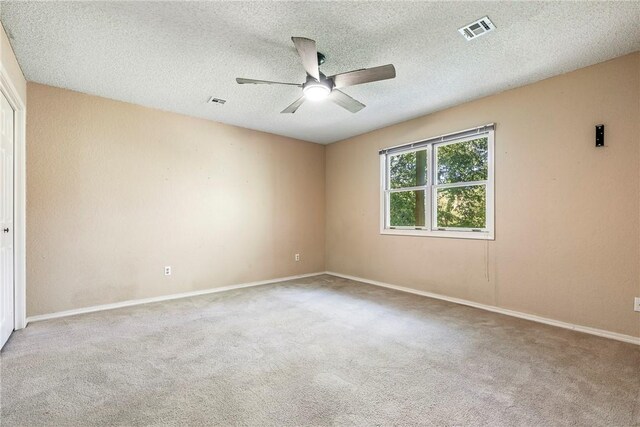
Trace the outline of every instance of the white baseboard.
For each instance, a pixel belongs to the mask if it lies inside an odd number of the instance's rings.
[[[633,344],[640,345],[640,338],[632,336],[590,327],[578,325],[530,314],[525,313],[457,298],[395,285],[359,277],[328,271],[324,273],[327,274],[369,284],[401,291],[464,305],[489,311],[510,316],[545,324],[603,337]]]
[[[269,284],[326,274],[400,291],[451,302],[523,319],[594,335],[633,344],[640,345],[640,338],[614,332],[573,324],[539,316],[475,302],[467,300],[419,290],[354,276],[329,271],[325,271],[265,280],[176,294],[140,299],[123,301],[116,303],[93,306],[70,310],[28,317],[27,323],[100,311],[183,298]]]
[[[140,299],[130,300],[115,303],[99,305],[69,310],[46,314],[33,316],[27,318],[27,323],[58,318],[93,312],[108,310],[150,303],[159,302],[226,291],[269,284],[291,280],[315,276],[324,274],[324,272],[311,273],[271,279],[259,281],[232,285],[195,291],[181,293]]]

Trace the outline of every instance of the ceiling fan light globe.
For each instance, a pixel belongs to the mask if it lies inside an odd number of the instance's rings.
[[[319,84],[309,84],[311,85],[306,85],[303,89],[304,94],[306,99],[313,101],[318,101],[323,99],[327,97],[330,93],[331,89],[325,85]]]

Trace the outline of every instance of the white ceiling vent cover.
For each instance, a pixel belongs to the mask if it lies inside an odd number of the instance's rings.
[[[495,25],[490,21],[490,19],[486,16],[478,20],[459,29],[458,31],[464,36],[466,40],[471,40],[481,36],[495,29]]]
[[[207,101],[208,104],[217,104],[224,105],[226,102],[226,100],[218,98],[216,98],[212,96]]]

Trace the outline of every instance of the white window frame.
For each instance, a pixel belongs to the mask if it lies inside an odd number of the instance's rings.
[[[483,126],[440,136],[383,150],[380,154],[380,234],[471,239],[495,240],[494,195],[494,152],[495,126],[491,124]],[[485,137],[488,139],[488,175],[486,180],[480,181],[445,184],[436,184],[436,147],[448,145]],[[486,227],[482,229],[458,228],[436,228],[437,207],[436,200],[437,189],[442,188],[469,186],[472,185],[486,185]],[[422,186],[390,189],[389,160],[391,156],[419,151],[426,150],[427,154],[427,176],[426,185]],[[389,212],[390,196],[392,192],[425,190],[425,226],[398,226],[390,227],[389,223],[390,217]],[[389,154],[386,150],[392,150]]]

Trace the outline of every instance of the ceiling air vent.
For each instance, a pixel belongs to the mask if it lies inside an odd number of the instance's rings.
[[[213,97],[210,97],[207,102],[209,104],[218,104],[222,105],[226,103],[226,100]]]
[[[495,25],[490,21],[490,19],[486,16],[468,25],[463,27],[458,30],[465,38],[467,40],[471,40],[481,36],[495,29]]]

